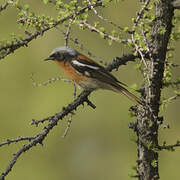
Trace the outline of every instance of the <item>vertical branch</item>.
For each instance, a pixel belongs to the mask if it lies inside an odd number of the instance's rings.
[[[151,40],[149,48],[149,57],[150,55],[149,62],[150,60],[149,66],[149,70],[147,75],[150,77],[150,83],[146,88],[143,94],[143,98],[146,99],[148,98],[148,105],[143,107],[138,107],[137,111],[138,117],[136,130],[138,138],[138,176],[140,180],[155,180],[159,179],[158,166],[158,153],[155,148],[158,147],[158,123],[160,118],[158,117],[160,102],[159,104],[160,98],[163,79],[164,67],[167,49],[167,47],[172,28],[172,23],[171,23],[173,15],[174,10],[171,4],[171,0],[161,0],[155,4],[156,10],[156,18],[152,25]],[[151,92],[150,97],[148,92]]]
[[[70,21],[68,25],[67,24],[67,29],[65,35],[64,33],[65,42],[65,46],[68,46],[69,41],[69,37],[72,23],[72,22],[71,18]]]

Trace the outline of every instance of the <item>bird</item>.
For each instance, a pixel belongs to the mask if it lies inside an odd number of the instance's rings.
[[[90,58],[82,54],[76,50],[68,46],[62,46],[55,48],[50,54],[50,56],[44,59],[46,61],[51,60],[55,62],[62,69],[69,79],[73,81],[75,84],[79,86],[85,90],[95,90],[100,89],[111,90],[115,92],[124,94],[126,96],[137,104],[141,105],[143,104],[141,100],[133,94],[126,89],[127,85],[121,82],[113,75],[109,72],[102,66]]]

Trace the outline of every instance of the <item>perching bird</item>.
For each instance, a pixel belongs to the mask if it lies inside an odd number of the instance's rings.
[[[76,84],[86,90],[90,90],[103,89],[111,90],[116,92],[121,93],[128,97],[130,99],[134,101],[138,104],[143,104],[141,100],[131,93],[125,88],[122,86],[126,86],[125,84],[117,80],[117,78],[115,77],[102,66],[97,63],[93,60],[87,57],[75,50],[71,48],[66,46],[61,46],[63,47],[58,47],[53,50],[49,57],[44,60],[48,61],[46,60],[52,60],[56,62],[63,70],[66,75]]]

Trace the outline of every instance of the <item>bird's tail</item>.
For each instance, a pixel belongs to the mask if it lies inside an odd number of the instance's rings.
[[[140,99],[130,92],[125,88],[122,86],[118,84],[114,84],[116,85],[111,85],[116,89],[112,89],[115,91],[123,94],[131,100],[137,103],[138,104],[143,105],[143,103]]]

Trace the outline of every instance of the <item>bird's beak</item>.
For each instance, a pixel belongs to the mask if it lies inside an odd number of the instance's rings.
[[[50,57],[52,56],[49,57],[44,59],[44,61],[53,60],[54,60],[54,57]]]

